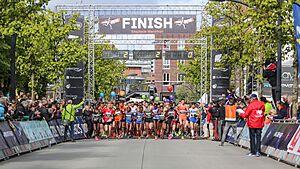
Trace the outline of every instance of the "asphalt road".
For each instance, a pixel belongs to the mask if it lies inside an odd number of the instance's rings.
[[[65,143],[10,159],[0,163],[0,169],[66,169],[70,168],[75,169],[290,169],[294,169],[294,167],[288,165],[266,157],[247,157],[247,150],[227,144],[223,147],[219,147],[217,142],[198,140],[103,140],[99,141],[89,140],[85,140],[74,143]]]

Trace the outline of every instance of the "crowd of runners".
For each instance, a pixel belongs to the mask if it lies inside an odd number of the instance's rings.
[[[84,118],[90,129],[92,129],[89,135],[97,140],[101,138],[131,138],[135,137],[139,139],[144,138],[151,138],[160,139],[166,138],[171,139],[175,137],[186,138],[195,138],[199,136],[199,126],[202,113],[205,112],[205,106],[198,103],[194,103],[186,104],[184,100],[176,104],[172,102],[149,102],[151,103],[146,102],[136,103],[112,102],[95,104],[90,106],[85,106],[83,113]]]

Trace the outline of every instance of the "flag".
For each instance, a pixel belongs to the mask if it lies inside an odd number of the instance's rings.
[[[296,48],[298,56],[298,68],[300,68],[300,57],[299,59],[300,55],[300,4],[299,4],[295,2],[293,3],[293,7],[294,23],[295,34],[296,44]]]

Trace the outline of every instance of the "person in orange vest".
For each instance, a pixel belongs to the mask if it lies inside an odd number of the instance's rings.
[[[223,146],[226,138],[226,136],[228,132],[230,127],[232,127],[234,134],[234,141],[236,145],[237,137],[237,107],[232,96],[228,97],[229,101],[227,105],[225,105],[225,125],[223,133],[221,140],[220,146]]]

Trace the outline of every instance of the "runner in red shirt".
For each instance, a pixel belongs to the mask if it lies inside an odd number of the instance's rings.
[[[108,135],[107,135],[108,137],[111,136],[112,132],[111,132],[113,124],[113,118],[115,111],[113,108],[113,104],[111,103],[109,103],[107,108],[106,108],[102,110],[103,114],[104,125],[105,131]]]

